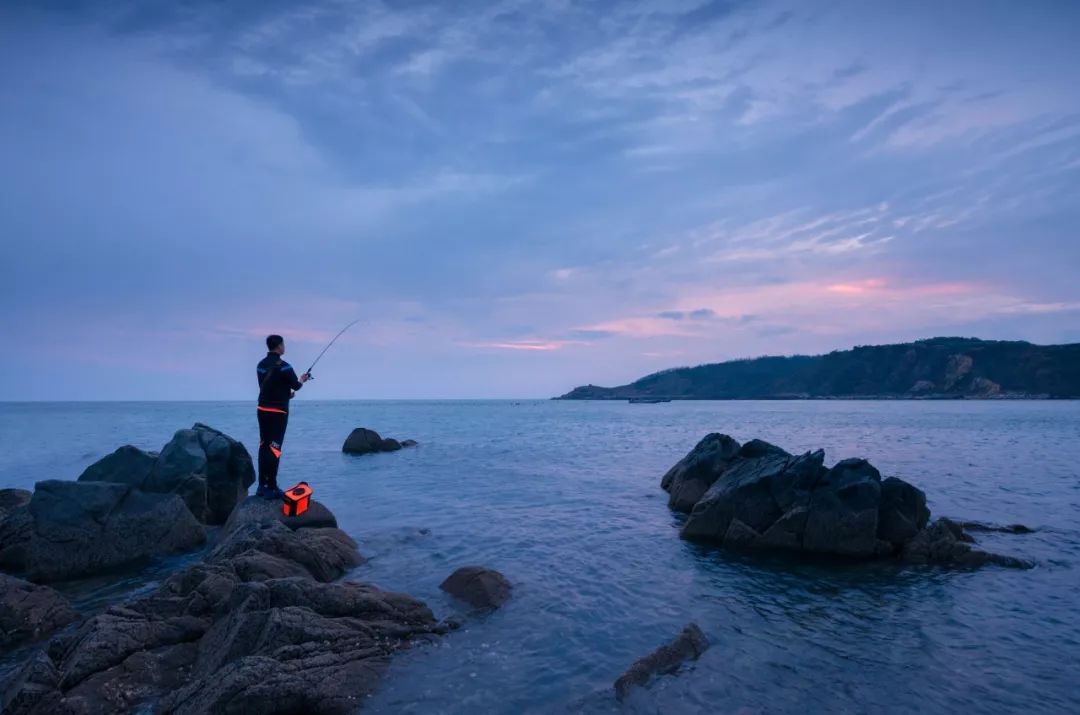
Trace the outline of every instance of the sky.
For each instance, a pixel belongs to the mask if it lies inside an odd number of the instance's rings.
[[[1080,5],[1064,1],[818,2],[508,0],[500,2],[7,2],[0,5],[0,338],[5,364],[0,400],[252,400],[266,333],[285,335],[288,361],[304,368],[343,324],[361,319],[323,358],[303,399],[552,397],[581,384],[619,385],[659,369],[768,354],[804,354],[945,335],[1055,343],[1080,341]]]

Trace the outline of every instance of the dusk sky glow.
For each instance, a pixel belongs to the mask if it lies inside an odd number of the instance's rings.
[[[303,399],[548,397],[585,383],[618,385],[658,369],[755,355],[804,353],[946,335],[1054,343],[1080,339],[1080,2],[764,2],[512,0],[486,3],[280,2],[5,2],[0,8],[0,238],[0,326],[7,365],[0,400],[157,399],[254,399],[254,369],[268,331],[284,334],[292,364],[303,368],[345,323],[364,318],[324,359]]]

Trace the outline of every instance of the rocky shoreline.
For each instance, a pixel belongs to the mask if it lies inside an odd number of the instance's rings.
[[[159,453],[124,446],[92,465],[75,481],[40,481],[33,491],[0,489],[0,567],[19,576],[0,574],[0,652],[37,643],[3,685],[0,712],[22,715],[118,713],[351,713],[373,692],[394,654],[415,643],[439,637],[456,627],[455,621],[438,622],[427,605],[410,595],[385,591],[364,583],[337,580],[366,560],[326,506],[315,500],[302,516],[283,517],[279,502],[245,496],[255,477],[250,456],[242,444],[203,424],[179,431]],[[210,540],[211,548],[201,559],[170,574],[157,588],[83,618],[61,593],[43,584],[137,567],[147,559],[191,550]],[[444,589],[474,607],[497,608],[510,596],[510,583],[498,572],[470,566],[450,575]]]

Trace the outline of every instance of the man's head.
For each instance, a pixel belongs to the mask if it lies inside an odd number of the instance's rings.
[[[275,352],[282,356],[285,352],[284,340],[282,336],[278,335],[269,335],[266,340],[268,351]]]

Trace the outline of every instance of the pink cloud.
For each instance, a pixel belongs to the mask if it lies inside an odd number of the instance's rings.
[[[526,351],[534,351],[541,352],[558,350],[570,344],[575,344],[576,341],[562,341],[554,340],[550,341],[536,340],[523,340],[525,341],[483,342],[479,342],[461,343],[468,347],[503,350]]]

